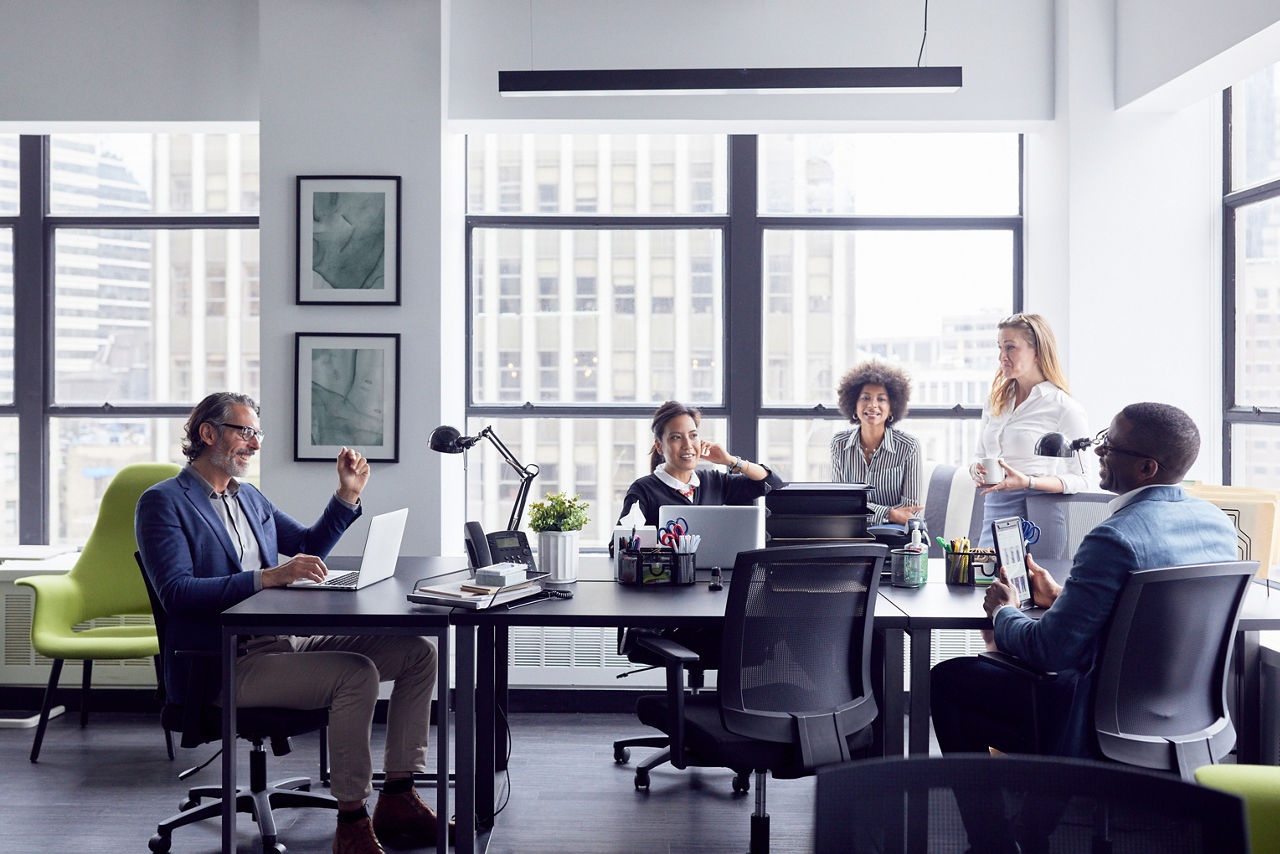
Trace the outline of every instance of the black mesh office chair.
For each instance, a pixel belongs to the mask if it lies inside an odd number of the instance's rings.
[[[671,739],[671,763],[679,769],[690,765],[731,768],[740,775],[755,772],[756,808],[751,820],[751,853],[767,852],[769,836],[765,796],[766,771],[781,780],[809,775],[820,765],[847,760],[869,745],[877,708],[872,694],[870,656],[874,607],[886,547],[873,544],[781,547],[740,553],[735,566],[727,597],[717,692],[687,697],[683,691],[683,669],[695,663],[697,656],[665,637],[640,637],[637,642],[667,661],[667,692],[640,698],[636,710],[641,722],[665,732]]]
[[[959,755],[943,757],[856,761],[818,770],[816,787],[815,854],[868,854],[872,852],[954,852],[966,850],[989,852],[1140,852],[1144,854],[1243,854],[1248,850],[1244,803],[1241,799],[1153,772],[1088,760],[1018,756]],[[971,810],[975,795],[993,808],[975,832],[990,831],[989,838],[978,843],[969,839],[958,802],[965,802]]]
[[[1260,564],[1253,560],[1143,570],[1131,573],[1117,601],[1100,648],[1094,686],[1093,723],[1101,755],[1126,764],[1178,773],[1190,782],[1196,767],[1217,762],[1234,747],[1236,737],[1227,706],[1226,685],[1240,609],[1250,581]],[[1026,676],[1030,684],[1049,677],[1002,653],[982,653],[981,657]],[[1036,691],[1030,691],[1034,708]]]
[[[331,795],[310,792],[311,780],[303,776],[267,784],[265,743],[270,740],[273,753],[279,757],[291,751],[290,737],[318,730],[324,731],[328,721],[328,709],[292,709],[268,707],[237,708],[236,718],[237,736],[250,742],[250,788],[237,788],[236,811],[250,814],[258,825],[265,854],[284,854],[285,846],[278,841],[272,809],[291,807],[316,807],[337,810],[337,802]],[[187,702],[182,705],[166,701],[160,716],[166,730],[181,733],[181,747],[192,748],[221,739],[221,708],[213,703],[212,691],[216,685],[217,652],[179,650],[175,654],[191,656],[194,662],[187,687]],[[159,854],[170,851],[173,831],[179,827],[222,815],[221,786],[203,786],[190,789],[176,814],[161,821],[148,844],[150,850]],[[162,667],[167,665],[165,654],[168,649],[165,612],[139,554],[135,553],[149,595],[160,641]],[[179,779],[186,779],[204,765],[179,773]],[[327,765],[322,739],[321,769]]]

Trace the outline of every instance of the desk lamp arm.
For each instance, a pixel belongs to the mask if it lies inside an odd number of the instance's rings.
[[[518,529],[532,481],[539,472],[539,467],[535,464],[523,465],[495,433],[491,426],[487,426],[476,436],[477,440],[482,437],[488,439],[502,457],[520,476],[521,480],[508,524],[507,530],[513,531]]]

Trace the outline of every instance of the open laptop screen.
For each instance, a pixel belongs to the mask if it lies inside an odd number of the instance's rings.
[[[688,522],[687,533],[701,536],[701,541],[695,556],[695,567],[702,569],[716,567],[728,570],[733,568],[738,552],[765,548],[765,508],[757,505],[739,506],[688,506],[672,505],[659,507],[659,527],[672,520],[682,518]]]

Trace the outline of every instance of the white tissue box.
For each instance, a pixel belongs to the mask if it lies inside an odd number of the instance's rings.
[[[504,587],[525,580],[527,576],[527,565],[507,562],[476,569],[475,583],[486,586]]]

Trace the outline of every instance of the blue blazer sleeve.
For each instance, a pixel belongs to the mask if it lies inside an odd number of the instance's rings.
[[[1113,526],[1101,525],[1084,538],[1079,548],[1070,574],[1059,597],[1037,622],[1012,608],[1004,608],[996,614],[995,629],[997,647],[1022,659],[1041,670],[1088,672],[1091,668],[1105,624],[1110,616],[1121,589],[1130,573],[1140,568],[1136,552],[1125,536]]]

